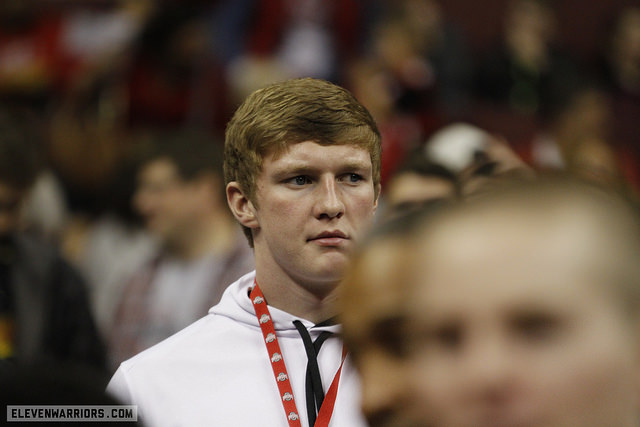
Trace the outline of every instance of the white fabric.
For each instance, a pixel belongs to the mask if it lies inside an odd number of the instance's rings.
[[[248,292],[255,278],[255,271],[244,276],[227,288],[220,303],[212,308],[208,315],[171,337],[121,364],[106,389],[124,403],[138,405],[139,418],[149,426],[267,426],[288,426],[262,335]],[[307,359],[302,340],[292,321],[297,318],[275,308],[269,307],[289,375],[302,426],[308,426],[306,411],[305,382]],[[355,427],[367,425],[359,412],[359,381],[348,356],[340,380],[337,398],[330,427]],[[317,357],[325,393],[329,387],[341,361],[342,341],[336,336],[331,336],[323,345]],[[339,325],[315,327],[312,322],[300,318],[314,340],[323,331],[339,332]]]
[[[565,164],[561,151],[556,142],[551,135],[542,133],[534,138],[531,152],[534,165],[546,169],[565,169]]]
[[[79,261],[78,266],[87,279],[90,289],[90,296],[94,313],[95,319],[101,331],[107,336],[112,325],[117,308],[125,286],[134,273],[150,260],[157,250],[158,243],[149,233],[138,227],[129,226],[114,216],[107,214],[97,219],[91,226],[88,232],[83,256]]]

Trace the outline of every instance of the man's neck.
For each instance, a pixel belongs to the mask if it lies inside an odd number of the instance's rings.
[[[335,285],[330,292],[324,295],[317,295],[309,291],[309,286],[298,283],[285,274],[265,274],[257,264],[256,269],[256,280],[260,287],[269,305],[279,309],[299,318],[305,319],[317,324],[333,317],[337,316],[337,290]]]

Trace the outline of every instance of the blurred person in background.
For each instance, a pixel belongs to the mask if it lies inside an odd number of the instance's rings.
[[[382,185],[392,175],[407,153],[418,147],[425,137],[450,120],[461,117],[467,112],[471,70],[465,41],[459,29],[446,19],[438,2],[430,0],[404,0],[399,2],[381,2],[380,9],[373,13],[370,39],[367,44],[368,49],[359,57],[346,63],[345,83],[372,113],[383,137]]]
[[[410,246],[412,266],[408,275],[406,349],[407,353],[406,384],[410,388],[411,412],[421,417],[421,426],[475,427],[502,425],[554,426],[638,426],[640,417],[638,373],[640,358],[640,268],[636,258],[640,250],[640,220],[636,208],[618,195],[584,183],[555,179],[511,186],[437,212],[426,220]]]
[[[234,105],[238,104],[254,90],[269,83],[295,77],[313,77],[342,83],[345,64],[349,59],[358,56],[365,45],[371,4],[355,0],[243,0],[239,1],[222,1],[213,13],[213,26],[218,43],[216,49],[226,66],[229,80],[234,92]]]
[[[78,89],[106,69],[110,69],[120,62],[130,43],[151,7],[148,0],[103,0],[91,2],[54,2],[7,0],[0,3],[0,97],[46,115],[52,104],[56,103],[58,98]]]
[[[80,271],[87,280],[95,318],[102,333],[106,338],[124,282],[147,259],[155,248],[150,237],[142,228],[131,208],[131,198],[134,185],[132,157],[143,136],[127,127],[128,112],[125,76],[129,66],[132,44],[153,7],[148,2],[114,1],[109,0],[84,4],[74,2],[57,7],[63,14],[61,41],[65,60],[65,88],[53,102],[46,121],[48,134],[45,146],[50,174],[49,187],[39,190],[29,207],[30,217],[37,219],[39,227],[59,244],[65,255]],[[51,214],[52,208],[36,211],[46,201],[57,199],[61,206],[57,216]],[[55,194],[55,183],[61,191]]]
[[[117,69],[125,62],[134,41],[150,15],[157,6],[152,0],[98,0],[90,2],[81,2],[73,1],[62,4],[57,8],[62,12],[61,23],[60,43],[63,54],[63,63],[64,95],[74,95],[91,85],[92,81],[105,77],[105,72],[110,73]]]
[[[640,6],[629,6],[619,10],[609,36],[609,40],[604,44],[607,48],[601,66],[606,80],[616,92],[624,92],[630,94],[640,95]]]
[[[114,169],[113,177],[108,180],[110,187],[100,194],[102,207],[96,212],[84,211],[78,208],[68,218],[60,238],[61,246],[64,252],[87,280],[95,319],[103,336],[108,337],[115,313],[127,281],[158,251],[158,241],[143,225],[140,217],[133,207],[132,199],[136,184],[136,161],[133,149]]]
[[[90,287],[90,295],[98,327],[106,338],[124,282],[147,260],[155,248],[152,240],[142,227],[131,207],[131,201],[134,185],[133,156],[147,136],[127,128],[126,92],[123,78],[128,64],[125,59],[128,46],[103,46],[86,59],[78,51],[72,72],[75,77],[65,94],[56,100],[48,120],[48,137],[46,148],[52,177],[62,190],[62,207],[61,220],[56,223],[53,217],[46,222],[48,234],[59,242],[64,253],[85,276]],[[79,44],[74,48],[80,51],[93,43],[100,44],[98,40],[77,40],[83,30],[77,26],[87,25],[76,21],[95,18],[104,25],[119,28],[118,19],[126,19],[129,12],[109,9],[103,10],[95,3],[84,15],[79,4],[70,12],[67,42]],[[32,203],[31,211],[43,203]],[[109,29],[101,28],[95,35]],[[55,195],[49,190],[49,198]]]
[[[396,106],[400,111],[417,115],[428,133],[433,125],[460,119],[468,112],[472,74],[472,65],[466,39],[460,28],[450,21],[444,12],[440,3],[435,0],[382,1],[384,6],[378,17],[372,32],[371,55],[382,63],[394,79],[395,85]]]
[[[546,0],[509,0],[502,9],[502,26],[497,38],[481,51],[476,52],[476,65],[474,70],[473,95],[474,100],[469,119],[482,128],[503,136],[514,146],[528,142],[537,132],[546,116],[550,98],[556,90],[571,82],[579,74],[576,69],[577,58],[573,58],[561,44],[558,36],[556,3]]]
[[[30,1],[8,0],[0,3],[0,102],[29,116],[35,128],[42,131],[38,149],[45,150],[46,138],[47,116],[58,96],[63,92],[65,77],[65,56],[62,38],[63,28],[63,14],[60,8],[48,3]],[[29,219],[30,228],[36,229],[48,237],[57,237],[65,218],[64,191],[50,168],[44,163],[30,191],[26,196],[23,215]]]
[[[187,4],[179,2],[156,2],[132,44],[124,73],[124,105],[127,123],[131,128],[140,130],[167,129],[179,127],[198,128],[212,133],[220,139],[224,132],[224,127],[232,112],[228,92],[228,86],[225,74],[217,54],[212,45],[212,29],[208,20],[213,4],[206,2],[191,2]]]
[[[105,349],[94,322],[85,283],[78,272],[62,257],[58,248],[34,234],[25,231],[28,225],[22,222],[21,207],[38,173],[41,157],[33,134],[23,116],[3,108],[0,112],[0,333],[0,354],[1,364],[13,360],[20,364],[40,363],[45,361],[83,364],[104,375],[106,371],[105,360]]]
[[[55,177],[63,188],[67,222],[57,232],[57,236],[64,242],[66,233],[76,233],[76,227],[81,229],[110,208],[111,188],[118,172],[119,164],[127,159],[133,140],[127,129],[128,97],[125,78],[130,64],[132,46],[153,8],[148,1],[112,0],[95,2],[66,2],[55,7],[61,18],[62,25],[60,37],[61,61],[63,68],[63,87],[56,95],[47,113],[48,134],[47,149],[48,160]],[[76,257],[72,247],[70,255]]]
[[[635,151],[616,140],[614,131],[615,121],[612,97],[606,89],[585,77],[569,82],[562,88],[554,92],[548,110],[548,116],[546,122],[528,146],[523,145],[517,148],[519,153],[537,170],[565,173],[618,190],[631,191],[637,189],[640,179]]]
[[[382,197],[382,218],[389,218],[405,214],[414,210],[418,210],[427,205],[455,199],[459,196],[459,189],[458,180],[455,174],[445,167],[430,160],[426,154],[424,148],[422,147],[409,153],[399,167],[389,179]]]
[[[114,369],[122,361],[163,340],[205,315],[210,307],[218,302],[227,285],[253,268],[253,255],[226,205],[222,172],[222,145],[207,133],[183,130],[152,139],[148,152],[142,153],[137,172],[137,185],[133,200],[135,208],[141,216],[148,231],[159,240],[160,248],[131,278],[120,293],[120,301],[115,310],[109,334],[110,361]]]
[[[423,140],[448,122],[460,119],[468,113],[470,88],[472,75],[470,57],[463,33],[445,15],[440,4],[433,0],[404,0],[399,2],[383,2],[373,21],[368,50],[358,59],[350,62],[346,68],[347,85],[372,113],[383,137],[382,183],[383,187],[408,153],[420,146]]]
[[[640,154],[640,132],[638,132],[638,117],[640,117],[640,7],[636,4],[619,10],[609,33],[609,37],[603,45],[598,64],[603,88],[609,92],[611,100],[612,124],[612,133],[617,149],[626,153],[630,156],[637,158]],[[635,185],[640,188],[640,173],[636,169]]]
[[[548,98],[555,89],[570,81],[576,75],[573,61],[567,53],[560,50],[557,41],[556,14],[553,3],[546,0],[509,0],[504,15],[502,37],[481,59],[476,70],[475,93],[481,100],[495,106],[502,107],[513,112],[534,115],[540,114],[545,107]]]
[[[535,174],[531,167],[527,165],[504,138],[471,124],[463,122],[456,122],[440,128],[425,142],[424,155],[432,162],[445,168],[453,173],[459,188],[459,192],[462,197],[470,197],[489,190],[494,186],[514,180],[528,180],[534,178]]]
[[[415,280],[408,273],[412,264],[413,240],[429,217],[450,206],[495,190],[498,185],[509,185],[522,179],[525,174],[530,180],[534,177],[512,151],[498,141],[494,147],[489,134],[471,126],[458,124],[429,142],[434,145],[416,150],[390,179],[384,194],[383,214],[372,231],[356,250],[344,279],[340,302],[345,340],[354,355],[354,362],[360,374],[363,386],[361,408],[370,426],[425,426],[408,384],[413,373],[408,367],[407,323],[409,319],[407,305],[408,293]],[[485,154],[481,157],[474,158],[474,148]],[[433,163],[434,158],[442,163]]]

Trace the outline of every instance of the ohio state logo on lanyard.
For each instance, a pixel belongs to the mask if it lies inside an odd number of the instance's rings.
[[[280,348],[270,313],[264,297],[257,283],[254,280],[254,287],[249,296],[253,304],[257,319],[263,334],[265,345],[280,395],[285,415],[291,427],[301,427],[300,419],[284,360],[283,354]],[[314,427],[327,427],[332,415],[337,395],[337,391],[342,368],[346,357],[346,352],[343,347],[341,364],[335,375],[318,414]]]

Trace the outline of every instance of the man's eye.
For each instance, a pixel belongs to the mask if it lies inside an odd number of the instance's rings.
[[[347,175],[348,181],[351,183],[356,183],[362,180],[363,179],[361,175],[355,173],[351,173]]]
[[[290,179],[289,182],[291,182],[293,184],[301,186],[310,183],[310,181],[308,177],[306,176],[300,175],[302,176],[297,176]]]

